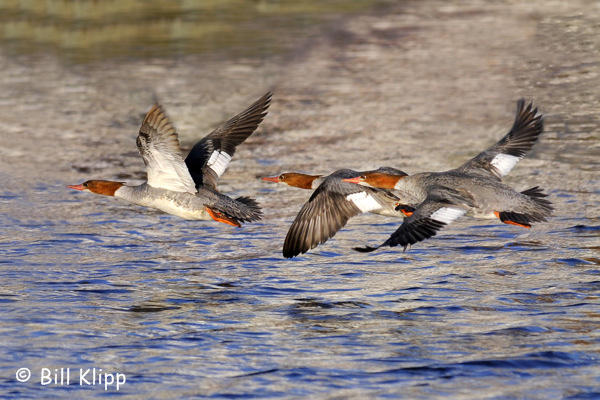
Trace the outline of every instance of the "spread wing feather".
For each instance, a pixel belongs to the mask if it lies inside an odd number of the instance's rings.
[[[271,100],[272,93],[268,92],[245,110],[232,118],[195,144],[185,160],[188,169],[197,187],[204,185],[209,188],[215,189],[219,178],[225,171],[235,152],[236,147],[248,138],[256,129],[265,116]]]
[[[517,162],[524,157],[531,149],[538,139],[543,130],[543,117],[533,105],[532,103],[525,105],[525,100],[521,99],[517,102],[517,109],[514,123],[510,131],[499,141],[494,145],[481,153],[458,168],[458,171],[468,173],[476,173],[490,176],[499,180],[510,172]]]
[[[398,199],[390,193],[377,189],[369,188],[346,182],[342,182],[341,178],[356,176],[356,172],[348,170],[340,170],[327,177],[313,193],[308,201],[302,207],[291,226],[284,241],[283,252],[284,257],[289,258],[305,252],[325,242],[332,237],[347,223],[348,219],[362,213],[377,210],[383,207],[393,208]]]
[[[466,213],[466,209],[462,207],[441,199],[436,196],[430,196],[422,203],[417,207],[412,215],[404,220],[403,224],[382,244],[376,247],[369,246],[356,248],[354,249],[360,252],[369,252],[383,246],[390,246],[392,247],[400,245],[406,249],[408,246],[432,237],[436,235],[438,231]]]
[[[315,193],[308,202],[304,204],[290,228],[285,239],[283,250],[284,257],[289,258],[305,252],[323,243],[333,236],[347,223],[348,219],[361,213],[360,209],[350,201],[346,200],[345,195],[338,193],[327,193],[323,191],[319,193]]]
[[[146,166],[148,184],[153,187],[182,192],[196,193],[196,189],[182,156],[177,133],[160,105],[155,104],[146,115],[140,128],[136,142],[137,146]]]

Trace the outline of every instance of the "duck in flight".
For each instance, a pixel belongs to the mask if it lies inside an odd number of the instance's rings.
[[[289,229],[283,245],[283,254],[287,259],[306,252],[333,237],[347,222],[349,218],[367,212],[389,216],[403,216],[413,208],[401,204],[401,199],[386,190],[366,187],[342,181],[346,178],[350,178],[360,174],[366,174],[373,172],[396,174],[404,174],[399,170],[387,167],[382,167],[374,171],[358,172],[348,169],[341,169],[327,176],[305,174],[293,172],[284,173],[278,176],[262,178],[263,180],[280,183],[284,183],[290,186],[307,189],[315,189],[309,200],[303,205]]]
[[[177,132],[160,105],[154,105],[146,115],[142,123],[136,142],[146,167],[147,181],[137,186],[126,185],[122,182],[102,180],[89,180],[79,185],[70,185],[69,188],[118,198],[134,204],[154,208],[190,220],[213,220],[239,227],[244,222],[258,221],[263,214],[255,199],[247,197],[231,198],[217,191],[217,182],[228,166],[237,146],[249,137],[256,129],[267,113],[272,94],[268,92],[245,110],[226,122],[195,144],[185,160],[180,149]]]
[[[408,246],[434,236],[442,228],[468,212],[479,218],[495,218],[504,223],[530,229],[532,223],[546,221],[553,211],[551,202],[546,199],[547,195],[538,186],[519,192],[502,183],[502,178],[529,152],[538,139],[543,130],[543,119],[531,102],[527,106],[522,98],[517,104],[517,110],[515,120],[511,130],[498,142],[458,168],[443,172],[428,172],[409,175],[375,171],[343,179],[343,181],[373,188],[382,188],[391,190],[415,209],[396,231],[382,244],[376,247],[368,246],[354,249],[363,252],[369,252],[383,246],[404,246],[405,251]]]

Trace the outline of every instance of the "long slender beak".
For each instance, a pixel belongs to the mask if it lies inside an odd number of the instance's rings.
[[[69,185],[66,187],[73,189],[82,191],[85,190],[85,186],[84,188],[83,184],[79,184],[81,185]]]
[[[359,184],[361,182],[360,177],[358,177],[342,179],[342,181],[348,182],[350,183]]]
[[[277,176],[273,177],[263,177],[262,180],[278,183],[279,181],[279,177]]]

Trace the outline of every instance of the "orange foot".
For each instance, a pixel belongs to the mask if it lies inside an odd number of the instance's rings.
[[[529,229],[530,227],[531,229],[531,225],[523,224],[508,220],[504,220],[504,221],[501,220],[502,223],[518,226]],[[500,219],[500,212],[494,211],[494,215]]]
[[[413,208],[402,204],[398,202],[398,203],[395,204],[395,210],[402,212],[406,217],[409,217],[413,215],[414,211],[414,209]]]
[[[230,218],[226,216],[222,213],[218,211],[213,210],[208,207],[205,207],[210,216],[216,221],[224,223],[230,225],[238,227],[241,227],[240,223],[235,220]]]
[[[405,210],[406,209],[402,209],[400,210],[405,216],[409,217],[413,215],[413,212]]]

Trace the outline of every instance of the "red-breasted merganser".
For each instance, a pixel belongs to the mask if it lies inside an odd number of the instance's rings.
[[[263,214],[256,201],[248,197],[231,198],[218,192],[216,188],[218,178],[224,173],[235,151],[235,147],[241,143],[253,133],[267,113],[272,94],[268,92],[244,111],[229,120],[197,143],[192,149],[184,161],[179,145],[178,134],[160,106],[155,104],[146,115],[142,123],[137,139],[137,146],[146,166],[147,174],[147,182],[137,186],[128,186],[121,182],[101,180],[89,180],[79,185],[70,185],[69,188],[116,197],[132,203],[157,209],[190,220],[214,220],[239,227],[241,223],[259,220]]]
[[[305,189],[317,189],[328,176],[326,175],[312,175],[295,172],[286,172],[277,176],[269,177],[263,177],[262,180],[277,183],[281,183],[293,187]],[[388,216],[396,216],[401,217],[411,215],[414,208],[397,201],[388,201],[381,204],[382,207],[369,211],[370,213]],[[366,171],[363,173],[372,172],[387,172],[396,175],[406,175],[403,171],[390,167],[380,167],[379,169],[371,171]],[[392,195],[391,199],[397,196]]]
[[[478,155],[458,168],[449,171],[420,173],[408,176],[384,172],[372,172],[355,176],[343,181],[369,187],[391,189],[408,204],[415,206],[414,213],[404,220],[403,224],[382,244],[376,247],[355,248],[359,251],[368,252],[383,246],[408,246],[433,236],[442,228],[468,212],[479,218],[497,218],[504,223],[530,228],[532,223],[544,221],[551,215],[553,209],[542,190],[537,186],[521,192],[516,191],[501,182],[501,178],[510,172],[517,162],[527,154],[543,131],[543,119],[531,103],[526,106],[522,98],[517,104],[517,111],[513,126],[509,133],[493,146]]]
[[[285,173],[275,177],[262,178],[268,181],[285,183],[291,186],[308,189],[316,188],[309,200],[304,204],[291,226],[284,241],[283,252],[284,257],[290,258],[306,252],[331,238],[345,225],[349,218],[365,212],[370,212],[390,216],[403,216],[406,208],[400,204],[400,199],[386,190],[369,188],[350,183],[344,182],[343,178],[353,177],[362,173],[347,169],[341,169],[328,176],[312,175],[297,173]],[[404,174],[400,170],[384,167],[375,171],[397,174]]]

